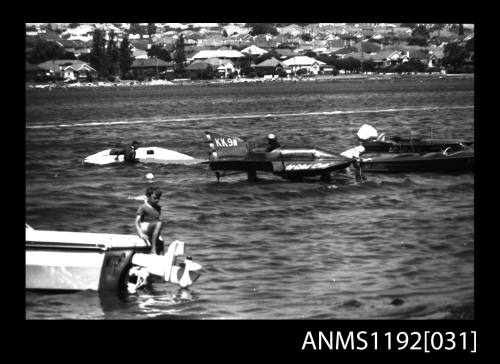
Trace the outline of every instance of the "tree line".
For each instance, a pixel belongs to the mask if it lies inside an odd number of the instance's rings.
[[[92,67],[96,69],[100,78],[111,78],[118,75],[122,79],[135,78],[131,72],[131,67],[134,60],[133,54],[131,50],[131,45],[127,37],[124,37],[118,48],[116,37],[112,29],[108,34],[108,40],[106,43],[104,30],[96,29],[93,34],[93,45],[89,57],[89,62]],[[168,50],[159,45],[152,45],[147,53],[148,57],[156,57],[167,62],[174,62],[176,72],[183,73],[186,60],[184,47],[185,47],[182,33],[176,41],[173,57]],[[155,31],[148,27],[149,32]]]
[[[113,79],[116,77],[123,79],[129,79],[134,78],[131,67],[135,59],[131,47],[131,43],[126,35],[119,43],[116,35],[113,30],[109,31],[106,38],[106,32],[101,29],[94,29],[93,34],[92,47],[90,53],[86,54],[81,54],[78,59],[91,65],[97,72],[99,79]],[[35,64],[39,64],[49,60],[57,60],[64,59],[73,60],[77,58],[73,52],[68,52],[61,46],[54,42],[38,39],[33,45],[32,49],[26,54],[26,60],[30,63]],[[159,45],[152,45],[148,52],[148,57],[156,57],[167,62],[174,61],[176,72],[183,72],[186,60],[184,48],[184,39],[182,33],[176,42],[173,55],[166,49]],[[152,27],[148,31],[153,32]]]

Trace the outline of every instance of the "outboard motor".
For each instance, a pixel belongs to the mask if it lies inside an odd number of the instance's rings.
[[[161,277],[166,282],[177,284],[183,289],[193,284],[199,277],[202,266],[192,260],[191,256],[185,256],[184,249],[185,242],[176,240],[169,244],[166,254],[162,255],[137,253],[134,254],[131,261],[133,265],[129,271],[128,288],[129,292],[133,293],[139,288],[146,284],[150,275]]]

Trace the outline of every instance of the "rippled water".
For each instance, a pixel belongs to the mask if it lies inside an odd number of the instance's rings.
[[[291,183],[271,175],[262,175],[264,182],[248,183],[245,175],[232,175],[217,182],[204,165],[178,166],[153,164],[98,166],[80,164],[84,156],[138,139],[146,145],[168,148],[199,158],[206,158],[205,130],[247,137],[252,146],[264,146],[266,134],[273,131],[285,146],[317,146],[337,153],[356,145],[355,133],[366,122],[389,135],[428,135],[472,139],[474,135],[474,81],[468,79],[243,84],[234,85],[137,87],[26,91],[26,222],[38,229],[134,234],[133,219],[140,201],[134,200],[151,184],[163,189],[162,207],[168,224],[164,234],[166,241],[185,240],[187,250],[203,267],[203,276],[187,292],[160,282],[139,294],[81,292],[66,294],[26,293],[26,318],[142,319],[147,318],[232,319],[356,319],[473,318],[474,305],[474,174],[370,174],[363,184],[341,176],[328,183]],[[145,179],[147,173],[154,173],[153,181]]]

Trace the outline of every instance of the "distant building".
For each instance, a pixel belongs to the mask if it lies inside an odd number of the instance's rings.
[[[242,53],[236,50],[202,50],[195,54],[191,59],[194,60],[205,60],[211,58],[229,59],[234,60],[245,57],[246,56]]]
[[[242,53],[250,55],[262,55],[269,52],[265,50],[254,45],[252,45],[240,51]]]
[[[97,78],[97,71],[88,64],[84,63],[85,64],[74,64],[66,66],[62,69],[63,75],[63,79],[67,81],[72,81],[79,80],[77,81],[88,80],[92,80]]]
[[[133,73],[136,78],[151,78],[149,77],[157,76],[161,73],[169,72],[173,72],[174,68],[174,62],[167,62],[156,57],[152,57],[145,59],[135,59],[131,65],[131,69]]]
[[[278,48],[274,50],[279,56],[281,60],[284,60],[288,58],[294,57],[297,55],[292,49],[288,48]]]
[[[230,24],[223,27],[223,28],[229,36],[235,35],[248,34],[248,33],[250,30],[249,28],[245,28],[238,25]]]
[[[52,77],[56,79],[69,79],[73,80],[82,79],[94,79],[97,75],[97,71],[93,68],[87,63],[79,60],[50,60],[42,63],[38,64],[38,67],[44,70],[46,76],[50,78]]]
[[[197,60],[192,63],[188,65],[185,69],[189,74],[190,78],[195,79],[209,79],[213,78],[214,74],[214,67],[209,63],[205,61],[199,60]]]
[[[216,72],[216,75],[222,78],[227,78],[237,70],[233,62],[229,60],[224,60],[217,58],[210,58],[204,61],[205,62],[211,65],[213,70]]]
[[[326,63],[307,56],[296,56],[282,62],[283,65],[290,71],[294,73],[300,70],[305,69],[308,73],[317,74],[319,73],[321,66],[325,65]]]
[[[264,75],[274,75],[279,73],[284,68],[282,62],[273,57],[272,58],[265,60],[262,62],[254,66],[256,72],[259,77],[263,76]]]

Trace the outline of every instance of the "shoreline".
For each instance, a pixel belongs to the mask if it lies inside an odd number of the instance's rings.
[[[175,79],[171,81],[164,80],[138,81],[132,80],[113,82],[108,81],[65,83],[61,81],[45,83],[26,83],[26,89],[55,89],[109,87],[133,87],[156,86],[186,86],[197,85],[201,86],[235,84],[272,83],[318,82],[339,82],[362,81],[388,81],[406,79],[446,79],[450,78],[455,79],[473,79],[475,74],[450,74],[434,73],[390,74],[377,74],[355,74],[331,76],[329,75],[322,75],[306,77],[276,78],[265,78],[267,77],[253,78],[223,79],[200,80],[182,79]]]

